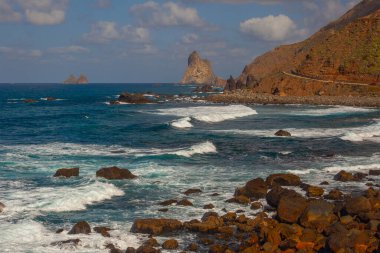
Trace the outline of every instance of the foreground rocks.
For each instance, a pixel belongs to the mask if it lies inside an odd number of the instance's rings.
[[[81,221],[81,222],[76,223],[73,227],[69,232],[68,234],[90,234],[91,232],[91,228],[89,224],[85,221]]]
[[[116,167],[109,167],[107,168],[103,168],[97,171],[96,174],[97,177],[101,177],[105,178],[109,180],[113,180],[130,179],[134,179],[138,177],[133,174],[127,169],[123,169]]]
[[[173,219],[139,219],[135,220],[131,229],[131,232],[138,233],[157,235],[163,234],[165,233],[174,232],[179,230],[182,229],[182,224],[180,221]]]
[[[74,168],[68,169],[65,168],[57,170],[54,176],[55,177],[63,177],[67,178],[74,177],[78,177],[79,175],[79,168]]]

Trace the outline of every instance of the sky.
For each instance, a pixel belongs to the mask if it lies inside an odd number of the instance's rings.
[[[190,53],[195,50],[212,62],[216,74],[225,78],[230,75],[237,76],[241,73],[245,65],[250,63],[254,58],[279,45],[293,43],[307,38],[329,22],[335,20],[356,4],[360,0],[180,0],[176,1],[108,0],[0,0],[0,83],[61,83],[71,74],[86,74],[90,81],[96,83],[146,83],[179,82],[187,66],[187,59]]]

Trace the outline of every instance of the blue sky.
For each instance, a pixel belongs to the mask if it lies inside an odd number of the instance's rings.
[[[357,0],[191,0],[169,1],[91,0],[0,0],[0,82],[61,82],[70,74],[86,74],[91,82],[111,83],[120,82],[179,82],[186,68],[188,54],[197,49],[204,58],[208,58],[212,62],[217,75],[224,77],[239,75],[246,64],[259,55],[281,44],[286,44],[305,39],[324,25],[337,18],[359,1]]]

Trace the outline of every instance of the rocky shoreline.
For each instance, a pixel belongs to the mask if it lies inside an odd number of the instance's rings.
[[[282,96],[260,93],[254,93],[249,91],[243,90],[237,90],[232,92],[226,92],[223,94],[213,95],[208,97],[207,101],[217,103],[240,104],[298,104],[321,105],[340,105],[347,106],[370,107],[380,107],[380,97],[364,97],[334,96]]]
[[[156,217],[135,220],[131,228],[132,233],[149,236],[138,248],[129,247],[121,249],[116,245],[106,242],[104,246],[110,253],[158,253],[162,251],[226,253],[262,253],[266,252],[291,253],[331,252],[336,253],[361,253],[380,252],[380,185],[375,183],[376,177],[380,176],[380,169],[373,169],[366,173],[359,172],[355,173],[341,171],[335,175],[333,179],[341,184],[339,188],[332,188],[327,192],[329,183],[325,181],[315,185],[305,184],[298,175],[286,173],[269,175],[266,179],[256,178],[248,181],[244,186],[236,188],[232,198],[225,201],[241,208],[249,206],[254,213],[246,213],[242,210],[231,212],[225,209],[217,211],[212,204],[204,206],[205,212],[200,220],[181,221],[177,219]],[[74,236],[80,234],[89,235],[96,233],[108,238],[112,238],[110,227],[93,227],[84,220],[74,224],[68,233],[73,239],[51,242],[52,246],[63,248],[69,247],[74,249],[81,244],[81,240]],[[110,180],[132,180],[136,178],[129,170],[116,167],[98,169],[95,176]],[[180,205],[192,208],[193,204],[184,197],[182,200],[169,200],[157,203],[157,208],[164,206],[167,208],[158,210],[165,213],[172,205]],[[54,177],[66,178],[79,176],[79,168],[58,169]],[[350,188],[346,184],[358,183],[363,184],[370,188],[362,192],[354,192],[346,194],[340,191]],[[186,197],[190,195],[199,198],[208,196],[200,189],[193,188],[181,193]],[[0,202],[0,213],[6,209],[5,205]],[[65,229],[60,229],[55,232],[60,235]],[[220,195],[216,192],[212,196]]]

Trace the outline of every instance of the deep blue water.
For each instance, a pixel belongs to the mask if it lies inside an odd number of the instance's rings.
[[[192,87],[169,84],[97,84],[74,86],[55,84],[0,84],[0,199],[7,207],[4,213],[0,215],[0,247],[7,252],[106,252],[104,242],[110,240],[121,247],[136,246],[141,238],[128,232],[134,219],[142,217],[169,217],[187,220],[200,217],[204,213],[203,205],[211,203],[216,206],[215,211],[245,209],[248,215],[254,215],[249,208],[224,203],[232,195],[235,188],[256,177],[263,177],[276,172],[288,172],[297,173],[308,183],[318,184],[325,179],[332,184],[326,188],[340,187],[344,190],[363,187],[365,183],[352,185],[338,185],[331,179],[339,170],[366,171],[372,168],[380,168],[380,109],[317,106],[237,105],[219,105],[181,101],[142,105],[131,104],[112,106],[106,103],[124,91],[144,93],[148,91],[166,95],[185,94],[192,95]],[[74,250],[50,246],[50,242],[72,238],[66,233],[76,221],[85,220],[92,225],[105,225],[114,228],[112,240],[97,235],[83,236],[81,246]],[[109,181],[95,178],[95,173],[99,168],[117,166],[129,169],[140,178],[132,181]],[[202,188],[203,194],[189,197],[195,207],[171,207],[168,213],[159,213],[157,202],[172,198],[183,199],[182,192],[190,188]],[[80,177],[66,180],[51,177],[58,168],[80,167]],[[274,133],[280,129],[289,130],[293,136],[289,138],[274,137]],[[53,232],[63,227],[66,231],[58,236]],[[24,103],[23,99],[36,99],[37,103]],[[54,101],[45,101],[47,97],[59,98]],[[222,195],[215,197],[209,196],[216,191]]]

